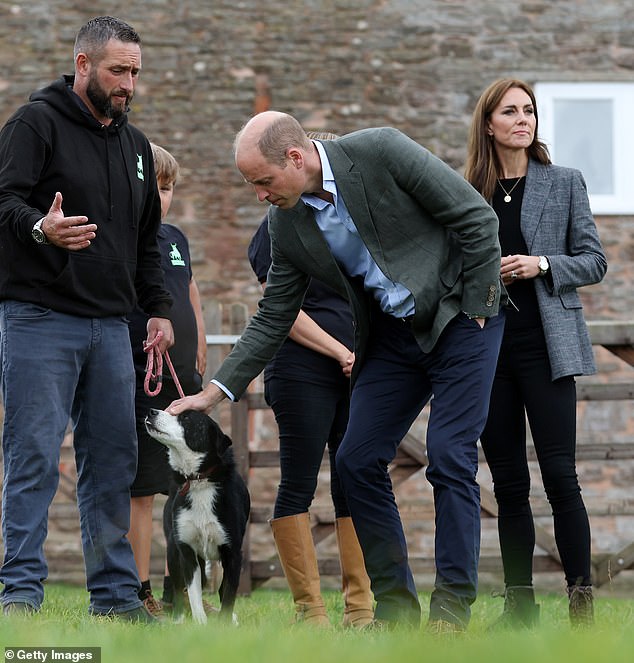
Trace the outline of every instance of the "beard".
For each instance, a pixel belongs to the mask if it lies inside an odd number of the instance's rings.
[[[86,90],[86,95],[97,111],[106,118],[114,120],[120,119],[123,115],[129,111],[129,105],[132,99],[132,95],[128,96],[124,105],[120,107],[115,106],[112,102],[111,96],[103,89],[95,78],[91,76]]]

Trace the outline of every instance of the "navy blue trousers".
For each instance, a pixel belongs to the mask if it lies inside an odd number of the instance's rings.
[[[277,377],[272,377],[265,383],[265,397],[274,412],[279,431],[280,459],[281,478],[275,503],[273,518],[278,518],[307,512],[314,498],[325,447],[328,447],[330,466],[330,488],[336,518],[349,516],[347,506],[336,471],[334,458],[347,426],[350,389],[348,379],[342,379],[339,384],[320,384]]]
[[[377,314],[373,323],[367,355],[352,392],[348,428],[336,456],[337,470],[362,549],[376,602],[375,618],[415,625],[420,624],[420,605],[409,564],[405,537],[388,470],[399,444],[426,403],[432,399],[427,432],[427,453],[429,461],[426,476],[433,488],[436,530],[435,539],[436,580],[430,606],[430,620],[442,619],[464,626],[470,619],[470,606],[476,598],[480,534],[480,496],[477,481],[477,441],[486,420],[491,387],[504,326],[503,315],[488,319],[484,329],[461,313],[448,324],[431,353],[421,351],[409,324],[384,314]]]

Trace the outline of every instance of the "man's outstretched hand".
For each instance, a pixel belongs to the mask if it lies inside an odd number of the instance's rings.
[[[176,415],[186,410],[195,410],[207,412],[224,399],[226,395],[215,383],[209,383],[202,392],[173,401],[165,410],[171,414]]]
[[[43,220],[41,228],[49,243],[65,249],[76,251],[87,248],[96,236],[97,224],[89,223],[87,216],[65,216],[62,207],[63,196],[58,191],[50,208]]]

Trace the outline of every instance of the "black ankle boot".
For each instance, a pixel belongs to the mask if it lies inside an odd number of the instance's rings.
[[[516,629],[530,629],[537,626],[539,622],[539,605],[535,603],[534,591],[531,586],[508,586],[502,595],[505,599],[503,614],[491,625],[490,629],[495,630],[507,628]]]

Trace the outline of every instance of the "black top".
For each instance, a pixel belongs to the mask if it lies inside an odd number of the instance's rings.
[[[521,208],[525,186],[526,178],[522,177],[511,193],[511,199],[508,203],[504,201],[505,193],[498,182],[493,196],[492,205],[499,219],[499,234],[502,256],[517,254],[528,255],[526,243],[522,235],[520,223],[521,215]],[[534,285],[533,279],[516,279],[514,283],[508,287],[508,293],[512,303],[505,308],[506,317],[505,330],[537,328],[542,326]],[[500,180],[504,188],[508,193],[516,183],[518,178]]]
[[[189,288],[192,277],[189,246],[185,235],[175,226],[163,222],[158,232],[158,237],[162,268],[166,286],[173,298],[171,318],[174,332],[175,343],[169,350],[169,355],[182,388],[187,395],[200,391],[201,377],[196,371],[197,339],[198,340],[196,319],[190,298]],[[137,399],[143,397],[147,355],[143,350],[143,342],[147,337],[146,328],[148,317],[138,306],[129,317],[129,328],[135,368],[137,388]],[[163,363],[163,388],[167,388],[172,395],[174,386],[167,362]]]
[[[338,362],[333,359],[299,344],[288,338],[265,369],[263,377],[267,380],[274,376],[322,384],[338,383],[346,379]],[[348,302],[332,289],[316,279],[311,279],[302,308],[321,328],[352,351],[354,344],[354,332],[352,318]],[[254,235],[248,248],[248,257],[252,267],[260,283],[266,282],[268,270],[271,264],[270,243],[267,218],[265,218]]]
[[[129,314],[137,300],[149,315],[169,318],[170,298],[163,285],[156,235],[160,222],[160,202],[149,141],[140,131],[128,123],[126,114],[106,127],[92,116],[72,89],[73,77],[67,76],[32,94],[30,101],[17,110],[3,128],[0,136],[0,298],[31,302],[67,314],[89,317],[123,316]],[[51,245],[37,245],[31,237],[32,226],[49,211],[57,191],[63,195],[62,210],[66,216],[86,216],[89,223],[97,224],[96,237],[88,248],[71,251]]]

